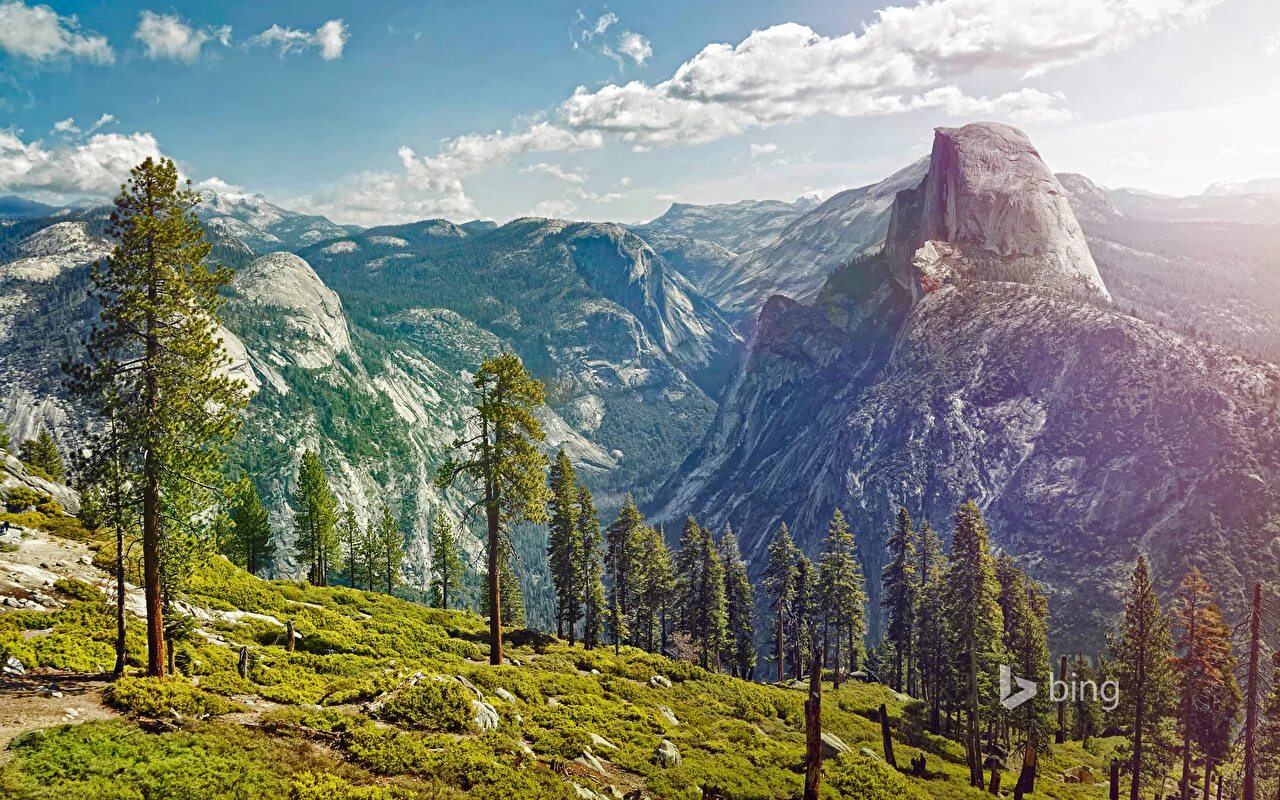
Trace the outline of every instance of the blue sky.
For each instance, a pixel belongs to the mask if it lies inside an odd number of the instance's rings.
[[[1210,183],[1280,173],[1280,5],[1271,0],[942,0],[933,3],[839,2],[583,3],[576,2],[282,3],[29,2],[0,0],[0,191],[49,199],[108,194],[130,161],[156,150],[177,160],[194,181],[261,194],[278,203],[365,225],[437,216],[505,219],[524,214],[635,221],[660,214],[671,201],[714,202],[832,192],[878,179],[927,152],[932,127],[988,118],[1021,125],[1055,169],[1085,172],[1099,182],[1187,195]]]

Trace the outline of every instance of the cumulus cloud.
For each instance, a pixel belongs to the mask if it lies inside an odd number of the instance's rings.
[[[105,37],[92,32],[81,32],[76,15],[60,16],[47,5],[28,6],[20,0],[0,3],[0,49],[14,56],[42,62],[63,58],[81,59],[97,64],[112,64],[116,55]]]
[[[653,53],[650,41],[640,34],[626,30],[620,35],[618,43],[618,52],[629,58],[638,66],[643,66]]]
[[[326,22],[314,31],[288,28],[276,24],[248,40],[252,44],[278,48],[282,58],[290,54],[314,48],[319,49],[321,57],[325,60],[333,60],[341,57],[349,37],[349,32],[344,20],[336,19]]]
[[[134,37],[143,44],[146,56],[152,60],[164,59],[192,63],[199,58],[203,45],[210,41],[217,41],[225,47],[230,45],[231,26],[212,28],[195,28],[176,15],[158,14],[144,9],[141,13]]]
[[[382,171],[368,171],[355,174],[309,195],[288,201],[287,206],[306,212],[324,215],[336,221],[370,226],[440,217],[458,220],[473,218],[477,215],[474,206],[465,195],[435,195],[410,185],[405,175]]]
[[[221,194],[233,193],[234,194],[241,194],[245,192],[244,186],[230,183],[216,176],[213,176],[193,183],[192,188],[196,191],[212,191]]]
[[[826,37],[803,25],[788,23],[755,32],[736,45],[713,43],[678,68],[670,79],[657,83],[610,84],[593,91],[581,86],[558,110],[570,129],[610,132],[640,147],[706,141],[823,114],[845,117],[881,115],[935,107],[954,114],[1003,114],[1022,121],[1062,117],[1062,97],[1029,88],[992,98],[967,98],[952,82],[982,70],[1014,71],[1026,77],[1125,48],[1142,36],[1196,21],[1221,0],[1081,0],[1067,4],[1056,0],[942,0],[910,6],[885,8],[863,31]]]
[[[0,131],[0,191],[29,191],[62,194],[110,195],[116,192],[131,168],[150,156],[155,157],[161,155],[156,140],[150,133],[98,133],[82,141],[47,144],[41,140],[23,141],[19,131]]]

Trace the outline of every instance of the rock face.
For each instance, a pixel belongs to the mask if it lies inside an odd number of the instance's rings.
[[[307,369],[316,369],[328,366],[342,353],[350,353],[352,345],[341,302],[336,293],[325,285],[306,261],[294,254],[281,252],[262,256],[237,272],[232,285],[232,292],[257,306],[274,312],[271,316],[282,324],[282,328],[261,337],[264,345],[269,343],[272,349],[257,355],[271,361],[276,368],[288,363]]]
[[[1110,299],[1063,189],[1023,132],[1008,126],[991,123],[974,123],[957,129],[937,128],[927,176],[916,188],[901,192],[895,202],[885,248],[897,281],[912,290],[915,299],[945,284],[976,281],[1005,281],[1040,286],[1080,300],[1106,302]],[[921,255],[919,251],[930,241],[950,245]]]
[[[676,521],[691,513],[716,530],[731,522],[754,573],[761,569],[778,522],[787,521],[802,548],[816,557],[828,517],[838,507],[851,519],[867,576],[879,575],[885,561],[884,542],[899,505],[947,535],[954,509],[966,499],[976,500],[988,518],[996,545],[1015,554],[1049,588],[1054,648],[1096,652],[1136,554],[1148,555],[1161,589],[1170,590],[1194,562],[1223,593],[1228,610],[1239,610],[1248,581],[1280,586],[1275,536],[1280,527],[1280,367],[1253,362],[1097,304],[1104,290],[1079,254],[1079,225],[1057,202],[1057,181],[1026,180],[1044,167],[1019,133],[986,125],[976,138],[1012,146],[1011,180],[1000,181],[997,161],[983,162],[976,182],[955,132],[945,132],[921,189],[900,194],[894,209],[896,247],[832,273],[812,305],[775,297],[762,309],[750,347],[728,387],[709,434],[659,495],[655,521]],[[936,171],[951,203],[929,206],[923,199]],[[879,584],[868,584],[873,633],[879,624]],[[1041,238],[1008,226],[1012,219],[1033,220]],[[944,274],[932,291],[920,292],[919,274]],[[999,262],[1001,248],[1018,267],[1013,273]],[[1044,196],[1028,196],[1028,185],[1040,185]],[[970,196],[989,214],[968,210]]]

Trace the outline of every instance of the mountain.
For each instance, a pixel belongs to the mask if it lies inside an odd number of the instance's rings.
[[[1181,204],[1145,202],[1135,209],[1130,192],[1104,190],[1082,175],[1062,174],[1058,176],[1081,225],[1094,258],[1118,308],[1143,319],[1257,358],[1280,363],[1280,271],[1276,270],[1276,253],[1280,251],[1280,221],[1251,221],[1253,206],[1220,204],[1221,219],[1183,219]]]
[[[16,220],[47,216],[56,211],[56,207],[17,196],[2,196],[0,200],[0,220]]]
[[[1221,182],[1212,184],[1204,190],[1203,195],[1210,196],[1222,196],[1256,194],[1270,194],[1275,195],[1280,194],[1280,177],[1262,177],[1240,182]]]
[[[705,284],[703,291],[728,313],[744,316],[752,315],[773,294],[783,294],[798,300],[811,300],[828,276],[842,263],[878,247],[884,240],[890,210],[897,192],[917,183],[924,174],[926,162],[922,161],[909,166],[880,182],[836,194],[788,225],[775,242],[739,255],[727,270]]]
[[[348,229],[321,216],[301,214],[270,203],[261,194],[252,194],[203,190],[200,194],[203,200],[196,210],[205,227],[223,238],[236,238],[257,253],[296,249],[319,242],[348,235]]]
[[[642,236],[650,232],[712,242],[734,253],[746,252],[774,243],[789,225],[816,205],[815,198],[801,198],[793,202],[773,200],[745,200],[733,203],[702,205],[673,203],[663,215],[634,229]]]
[[[1137,218],[1175,222],[1211,221],[1241,223],[1280,224],[1280,194],[1244,194],[1198,195],[1179,197],[1158,194],[1134,189],[1123,188],[1111,191],[1109,195],[1124,214]]]
[[[1280,370],[1118,312],[1106,304],[1107,291],[1060,185],[1019,130],[983,123],[937,131],[926,175],[894,198],[889,245],[832,273],[810,304],[774,296],[762,309],[751,341],[706,437],[659,495],[652,515],[669,526],[689,513],[716,529],[731,523],[756,575],[778,522],[786,521],[810,556],[819,552],[826,518],[839,506],[851,518],[867,575],[878,575],[885,561],[884,542],[899,504],[944,532],[959,502],[972,497],[984,510],[998,546],[1016,555],[1050,590],[1054,647],[1096,652],[1136,553],[1148,554],[1162,589],[1169,590],[1193,562],[1222,590],[1227,608],[1240,610],[1247,581],[1280,584],[1276,560],[1268,556],[1280,519]],[[873,629],[879,622],[879,582],[870,580]]]

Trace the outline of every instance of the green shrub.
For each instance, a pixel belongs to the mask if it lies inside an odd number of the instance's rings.
[[[865,800],[930,800],[930,795],[896,771],[877,761],[861,756],[846,755],[833,762],[829,762],[826,770],[828,783],[844,795]]]
[[[105,690],[104,699],[111,705],[119,709],[143,716],[158,717],[169,715],[171,709],[184,716],[220,715],[243,709],[239,705],[194,686],[182,679],[174,677],[160,679],[121,677]]]
[[[463,732],[472,726],[472,694],[460,684],[454,681],[424,680],[415,686],[407,687],[387,702],[383,709],[383,718],[395,723],[423,730],[447,732]]]
[[[55,582],[54,587],[65,594],[75,599],[87,602],[105,602],[105,596],[98,588],[76,578],[62,578]]]
[[[422,795],[408,790],[375,786],[355,786],[333,774],[304,773],[294,778],[290,786],[288,796],[289,800],[409,800]]]

